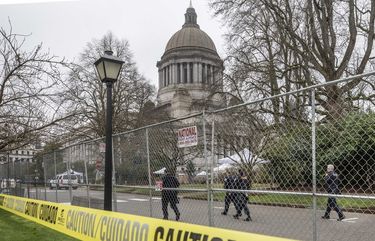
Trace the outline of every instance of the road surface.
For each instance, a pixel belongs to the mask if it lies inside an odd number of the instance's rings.
[[[243,221],[243,217],[237,221],[232,216],[236,213],[232,203],[227,216],[220,215],[223,210],[223,202],[213,202],[212,210],[213,210],[212,221],[213,226],[223,228],[288,238],[300,240],[312,240],[313,230],[313,211],[308,209],[281,207],[274,207],[258,205],[249,205],[253,222],[247,222]],[[317,221],[318,241],[371,241],[375,240],[375,215],[359,213],[345,213],[346,219],[341,222],[336,221],[337,213],[331,213],[331,220],[323,220],[320,218],[324,211],[319,209],[316,215]],[[159,197],[153,197],[151,203],[149,196],[123,193],[117,193],[117,211],[119,212],[157,218],[162,218],[161,201]],[[179,204],[181,215],[180,221],[190,223],[209,226],[208,214],[209,210],[208,202],[204,200],[182,199]],[[56,202],[56,190],[46,190],[42,189],[38,195],[39,199]],[[63,203],[70,204],[70,199],[69,190],[57,190],[58,202]],[[72,191],[72,196],[86,196],[87,192],[85,188],[80,188]],[[90,196],[98,198],[103,198],[103,191],[90,191]],[[172,221],[175,217],[173,211],[169,208],[169,217]],[[35,197],[35,190],[31,190],[30,193],[31,198]],[[183,196],[182,191],[179,196]]]

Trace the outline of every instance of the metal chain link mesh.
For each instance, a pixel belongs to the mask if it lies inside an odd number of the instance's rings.
[[[372,240],[375,233],[373,226],[375,210],[375,108],[373,99],[354,100],[350,94],[326,96],[321,93],[335,85],[321,87],[307,91],[300,91],[212,112],[198,114],[191,117],[158,124],[113,136],[114,187],[113,192],[113,210],[126,213],[180,221],[304,240]],[[103,208],[104,172],[104,139],[81,143],[39,155],[33,162],[7,162],[2,159],[0,167],[1,178],[20,179],[18,186],[20,190],[17,195],[68,203],[79,200],[77,204],[98,208]],[[179,147],[178,137],[179,129],[196,126],[198,141],[195,146]],[[68,176],[68,182],[56,179],[65,172]],[[339,222],[335,220],[345,218]]]

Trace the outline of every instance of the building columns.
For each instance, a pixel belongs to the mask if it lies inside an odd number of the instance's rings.
[[[177,78],[178,73],[177,69],[178,67],[176,63],[174,63],[173,66],[173,72],[174,70],[173,79],[173,84],[177,84],[177,82],[178,76]]]
[[[198,83],[202,83],[202,63],[198,63],[198,80],[197,78]]]
[[[221,78],[220,68],[216,66],[202,62],[197,61],[195,62],[191,62],[171,63],[158,71],[159,77],[159,88],[167,87],[169,85],[197,83],[202,84],[215,84],[215,81],[220,81],[216,84],[221,84]],[[187,73],[185,75],[185,69]]]
[[[209,76],[210,73],[209,68],[210,70],[210,65],[206,64],[206,70],[205,68],[206,74],[206,83],[209,84],[210,84],[210,74]]]
[[[167,82],[166,78],[167,80],[166,75],[166,68],[163,68],[162,72],[163,70],[163,87],[166,87],[167,86]]]
[[[183,74],[184,76],[183,71],[184,71],[183,67],[183,63],[180,63],[180,83],[184,83],[183,78]]]
[[[195,83],[198,83],[198,64],[199,63],[195,62],[193,64],[193,81],[191,82]]]
[[[160,80],[161,84],[160,87],[163,87],[163,71],[161,68],[159,72],[160,72]]]
[[[186,83],[190,83],[191,74],[190,73],[190,63],[189,62],[185,64],[187,64],[187,78]]]

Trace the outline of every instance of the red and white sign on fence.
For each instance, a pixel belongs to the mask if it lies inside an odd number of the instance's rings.
[[[163,187],[163,182],[161,181],[156,181],[155,184],[155,191],[161,191]]]
[[[96,160],[96,170],[100,170],[102,166],[102,161],[100,160]]]
[[[195,146],[198,144],[198,136],[197,127],[195,126],[190,126],[192,127],[181,128],[183,129],[178,129],[177,133],[178,141],[177,145],[179,148]]]
[[[105,153],[106,145],[105,143],[99,143],[99,152],[101,153]]]

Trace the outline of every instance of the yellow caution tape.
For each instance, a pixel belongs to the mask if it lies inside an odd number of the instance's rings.
[[[290,239],[281,238],[229,230],[178,222],[171,221],[113,212],[99,210],[61,204],[0,194],[0,208],[68,235],[82,240],[119,241],[285,241]]]

